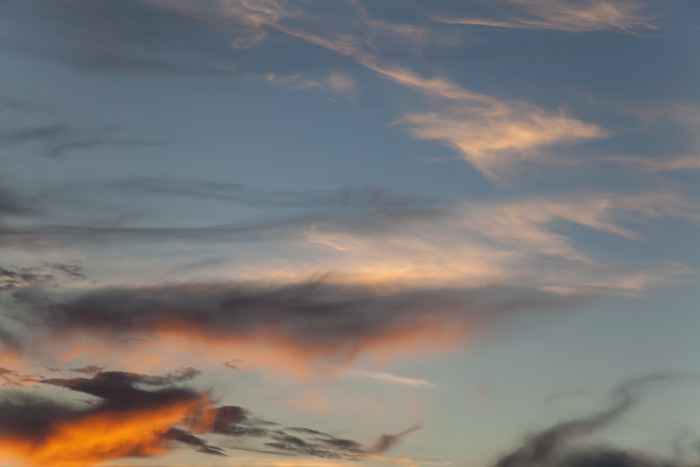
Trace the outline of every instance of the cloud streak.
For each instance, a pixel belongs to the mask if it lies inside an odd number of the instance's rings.
[[[507,5],[513,5],[520,8],[526,16],[511,16],[505,19],[496,19],[469,17],[459,17],[443,15],[437,16],[436,20],[444,23],[514,29],[549,30],[575,33],[597,31],[614,31],[626,33],[631,33],[641,29],[657,29],[654,18],[641,14],[647,4],[636,0],[623,0],[612,2],[597,0],[511,0],[504,3]]]
[[[376,371],[370,371],[352,368],[346,371],[348,375],[382,382],[395,385],[401,385],[413,387],[421,387],[434,388],[438,386],[434,383],[424,379],[408,378],[399,376],[384,372]]]
[[[408,125],[411,134],[416,138],[436,140],[458,151],[462,157],[488,178],[497,179],[502,171],[520,162],[544,163],[549,161],[539,152],[546,148],[612,136],[610,132],[596,124],[583,122],[567,115],[563,111],[551,112],[529,103],[505,101],[470,91],[443,77],[425,78],[412,70],[395,64],[386,63],[376,56],[356,47],[354,40],[328,38],[272,22],[269,26],[287,34],[355,59],[361,65],[394,82],[417,92],[428,100],[434,110],[427,112],[409,112],[396,122]]]
[[[45,148],[43,155],[47,157],[61,157],[71,152],[81,150],[94,148],[100,146],[144,147],[160,145],[160,142],[143,141],[120,139],[108,136],[103,132],[78,129],[65,123],[57,123],[48,125],[11,129],[0,133],[0,147],[9,147],[29,143],[37,143]]]
[[[700,170],[700,155],[690,155],[666,159],[646,157],[622,156],[611,156],[603,157],[603,160],[624,164],[635,165],[648,172],[659,172],[689,170]]]

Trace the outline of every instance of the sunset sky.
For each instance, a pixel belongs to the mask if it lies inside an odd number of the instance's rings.
[[[0,0],[0,467],[388,467],[692,467],[700,463],[700,1],[685,0]]]

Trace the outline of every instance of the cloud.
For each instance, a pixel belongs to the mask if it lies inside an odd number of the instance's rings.
[[[195,33],[190,28],[212,29],[230,35],[246,30],[244,37],[227,41],[240,52],[235,67],[219,66],[221,70],[232,69],[234,73],[256,73],[268,77],[272,83],[283,83],[292,89],[318,88],[325,86],[336,95],[351,95],[355,86],[346,74],[334,73],[324,82],[293,75],[279,75],[284,66],[262,67],[243,53],[245,49],[261,42],[270,31],[320,46],[349,58],[384,78],[411,89],[431,100],[428,111],[409,112],[398,120],[408,126],[410,134],[417,138],[437,140],[459,152],[461,156],[488,177],[494,178],[503,170],[523,161],[542,163],[551,162],[538,153],[546,148],[607,137],[611,134],[596,124],[583,122],[561,111],[553,112],[530,104],[500,100],[468,90],[442,77],[424,78],[414,71],[391,62],[377,54],[366,51],[363,41],[377,33],[410,37],[414,43],[427,35],[427,31],[413,25],[396,24],[372,19],[359,3],[352,4],[366,30],[356,31],[346,22],[347,12],[340,14],[334,10],[324,16],[325,25],[313,21],[313,13],[305,14],[291,2],[267,0],[246,1],[234,0],[224,2],[154,1],[150,3],[127,2],[125,6],[105,6],[101,0],[88,8],[82,2],[69,8],[78,12],[71,16],[59,9],[64,22],[88,29],[85,33],[96,37],[97,51],[88,54],[106,54],[110,43],[102,37],[119,32],[121,37],[129,37],[135,51],[176,47],[180,44],[170,30],[177,24],[196,37],[205,35],[202,31]],[[566,5],[552,0],[545,3],[523,3],[523,7],[543,17],[585,18],[594,15],[610,16],[610,11],[599,12],[596,8],[588,6],[566,16]],[[88,19],[100,24],[96,14],[105,9],[120,19],[105,26],[104,31],[85,25]],[[142,29],[142,21],[132,21],[142,9],[142,13],[160,27],[146,35]],[[216,52],[222,44],[215,45],[209,36],[201,46]],[[319,34],[313,31],[328,30],[327,23],[337,24],[336,31]],[[40,0],[35,8],[44,14],[50,9]],[[99,63],[115,63],[116,59],[110,56]],[[288,26],[290,20],[302,23],[303,27]],[[628,11],[626,7],[609,7],[614,11]]]
[[[595,124],[585,123],[563,113],[550,113],[530,104],[500,102],[484,106],[455,106],[436,112],[406,114],[397,122],[408,127],[411,135],[419,139],[435,140],[458,151],[463,159],[469,162],[482,173],[491,179],[497,179],[502,171],[520,162],[532,162],[537,163],[552,162],[551,158],[540,153],[543,148],[577,143],[588,140],[608,137],[611,133]]]
[[[137,75],[158,75],[251,76],[276,72],[288,72],[320,65],[314,57],[309,64],[302,63],[295,54],[285,54],[283,59],[273,52],[274,60],[257,50],[256,46],[269,35],[264,24],[298,14],[298,10],[272,0],[207,0],[194,2],[183,0],[123,0],[116,3],[108,0],[29,0],[25,2],[0,5],[0,14],[15,25],[21,25],[0,39],[0,48],[37,58],[57,62],[88,73],[125,73]]]
[[[305,375],[311,370],[328,365],[347,365],[365,353],[379,359],[408,353],[438,351],[460,346],[478,327],[519,311],[532,310],[560,310],[576,307],[589,297],[578,294],[556,294],[514,287],[491,287],[452,289],[414,288],[396,291],[381,290],[371,285],[345,285],[323,280],[279,285],[250,282],[230,283],[175,283],[144,287],[121,287],[76,291],[60,294],[28,290],[16,295],[13,316],[28,324],[32,332],[20,332],[28,355],[41,359],[71,359],[82,352],[82,346],[89,345],[93,358],[102,358],[101,364],[113,363],[122,358],[134,365],[134,355],[148,353],[151,361],[182,354],[181,362],[202,359],[220,364],[234,355],[253,365]],[[206,342],[207,354],[196,353],[193,349]]]
[[[540,153],[545,148],[609,137],[612,133],[596,124],[583,122],[561,111],[551,112],[529,103],[505,101],[470,91],[443,77],[425,78],[410,69],[394,64],[386,63],[377,56],[359,49],[351,38],[332,39],[278,24],[269,25],[287,34],[355,59],[358,63],[377,73],[382,77],[415,91],[428,100],[429,112],[409,112],[396,122],[407,125],[411,134],[416,138],[436,140],[457,150],[465,160],[487,177],[496,179],[502,171],[522,162],[551,162]]]
[[[194,391],[169,387],[151,391],[137,388],[135,384],[144,382],[140,376],[123,373],[103,372],[89,378],[42,380],[44,384],[62,387],[99,398],[96,403],[84,405],[63,403],[22,392],[5,393],[0,401],[0,444],[3,455],[23,459],[28,466],[88,466],[104,460],[135,456],[148,456],[165,453],[167,446],[163,434],[171,427],[184,421],[205,406],[205,399]]]
[[[354,95],[356,85],[354,81],[350,76],[340,73],[334,73],[327,79],[327,85],[331,91],[337,95],[341,95],[351,97]]]
[[[620,0],[613,2],[598,0],[510,0],[504,3],[519,7],[527,16],[511,16],[503,20],[483,18],[447,16],[443,15],[436,17],[437,21],[453,24],[519,29],[548,30],[571,32],[585,32],[606,30],[630,33],[640,29],[657,29],[652,17],[645,16],[641,13],[646,6],[645,2],[634,0]]]
[[[4,39],[0,45],[7,49],[37,57],[61,62],[88,72],[121,72],[141,74],[184,74],[201,73],[214,74],[231,73],[216,67],[217,61],[224,58],[224,52],[227,48],[224,36],[210,37],[223,26],[190,16],[185,9],[178,12],[153,5],[157,2],[130,0],[116,2],[104,1],[29,0],[21,3],[2,5],[3,16],[23,26],[14,32],[10,39]],[[234,33],[235,24],[227,24],[226,28]],[[182,2],[167,2],[174,6]],[[183,53],[186,49],[194,52]]]
[[[60,281],[61,277],[68,280],[86,280],[88,278],[81,263],[76,262],[71,264],[65,263],[46,263],[40,266],[27,267],[5,266],[0,265],[0,291],[5,290],[25,288],[32,287],[54,281]],[[59,276],[55,276],[58,272]]]
[[[38,213],[39,211],[35,203],[16,193],[0,186],[0,216],[6,216],[10,215],[17,216],[27,216]]]
[[[636,165],[648,172],[680,171],[681,170],[700,170],[700,155],[690,155],[678,157],[662,159],[662,158],[624,156],[613,156],[603,157],[602,159],[608,161]]]
[[[86,374],[95,374],[104,371],[104,367],[93,365],[90,365],[79,368],[73,368],[69,371]]]
[[[71,151],[93,148],[99,146],[120,146],[135,147],[161,145],[160,142],[129,140],[124,140],[107,136],[104,131],[93,131],[78,129],[65,123],[55,123],[50,125],[10,129],[0,133],[0,148],[35,142],[45,147],[44,156],[49,157],[61,157]]]
[[[674,150],[675,155],[666,153],[648,157],[638,156],[627,156],[617,155],[600,157],[600,160],[628,165],[650,173],[690,170],[700,170],[700,139],[697,134],[697,129],[700,124],[700,109],[692,105],[682,104],[672,102],[648,107],[626,106],[616,106],[615,110],[637,119],[643,124],[642,131],[649,133],[657,131],[659,127],[668,129],[668,125],[677,134],[668,140],[686,147]]]
[[[38,383],[42,378],[37,375],[24,374],[18,371],[12,370],[8,368],[0,367],[0,379],[3,380],[1,384],[3,386],[23,387],[28,384]]]
[[[370,379],[396,385],[402,385],[416,387],[426,387],[433,388],[437,386],[435,383],[422,379],[408,378],[399,376],[384,372],[363,370],[353,368],[346,371],[346,375]]]
[[[365,454],[364,449],[357,443],[353,441],[340,439],[327,435],[313,438],[315,438],[313,442],[306,441],[297,436],[286,433],[279,433],[271,435],[272,441],[265,443],[266,447],[277,450],[279,452],[286,452],[295,455],[300,455],[317,457],[331,459],[356,459]]]
[[[32,105],[28,103],[21,100],[5,97],[7,96],[0,95],[0,106],[14,111],[22,112],[30,110],[32,107]]]
[[[645,239],[626,222],[666,217],[698,218],[698,212],[690,201],[670,192],[625,195],[603,194],[587,194],[533,197],[528,199],[478,203],[463,203],[433,219],[406,221],[396,225],[387,225],[384,230],[364,231],[334,229],[330,226],[318,225],[307,232],[308,240],[327,249],[328,264],[343,272],[348,281],[364,281],[387,286],[416,285],[450,286],[454,287],[493,284],[516,284],[520,286],[589,293],[638,293],[655,283],[689,271],[681,265],[639,265],[637,269],[618,269],[603,255],[596,256],[581,249],[574,236],[565,234],[558,226],[568,223],[638,242]]]
[[[116,180],[107,180],[99,183],[87,184],[76,183],[45,190],[42,197],[53,199],[65,197],[72,201],[85,196],[89,193],[107,192],[112,196],[138,194],[140,199],[142,195],[177,196],[198,199],[229,201],[256,208],[294,207],[299,208],[339,208],[362,207],[377,209],[393,207],[398,208],[428,208],[441,205],[439,201],[420,195],[404,195],[396,193],[386,187],[370,184],[360,184],[348,185],[335,190],[314,190],[300,191],[262,190],[241,183],[221,182],[185,178],[139,177]]]
[[[182,179],[157,179],[134,179],[100,183],[58,187],[27,198],[49,211],[56,207],[66,207],[74,212],[72,219],[83,217],[101,209],[113,209],[110,204],[102,204],[104,195],[119,196],[122,208],[132,201],[142,207],[143,195],[181,196],[196,199],[226,201],[256,208],[300,208],[290,213],[255,217],[226,224],[198,226],[177,225],[170,227],[127,225],[117,210],[117,222],[106,224],[86,220],[84,224],[41,224],[42,216],[35,216],[34,222],[13,225],[9,223],[0,227],[0,242],[18,248],[81,244],[100,242],[115,242],[172,241],[176,240],[242,242],[303,238],[305,230],[314,223],[344,225],[358,229],[371,229],[402,222],[406,219],[429,218],[442,215],[441,202],[420,196],[403,196],[377,186],[363,185],[334,190],[302,191],[298,192],[257,190],[243,185]]]
[[[103,184],[106,192],[134,196],[143,203],[143,194],[186,197],[227,201],[257,208],[290,208],[294,212],[215,226],[43,225],[39,223],[0,227],[0,243],[17,248],[105,245],[123,248],[154,242],[186,241],[193,245],[221,242],[234,246],[243,242],[277,241],[285,244],[294,243],[296,250],[280,256],[238,265],[235,270],[219,263],[217,272],[236,279],[256,280],[265,277],[280,284],[302,283],[310,277],[328,275],[329,281],[350,286],[373,287],[386,291],[408,289],[467,289],[498,285],[546,290],[558,293],[639,295],[653,286],[676,280],[693,271],[679,263],[653,264],[640,260],[621,267],[605,252],[586,251],[578,242],[578,232],[570,227],[589,229],[642,244],[646,241],[637,226],[667,217],[700,219],[697,209],[688,199],[668,191],[634,194],[586,193],[486,202],[449,202],[401,195],[377,188],[308,192],[266,192],[235,184],[174,180],[136,180]],[[89,185],[72,191],[48,191],[44,198],[53,203],[84,199],[91,190]],[[190,265],[178,273],[184,273],[210,264]],[[92,195],[91,200],[99,204],[100,196]]]
[[[391,435],[383,435],[378,439],[376,443],[369,448],[368,451],[374,454],[380,454],[385,452],[397,444],[408,434],[421,428],[420,423],[399,433]]]
[[[493,467],[565,466],[570,467],[579,467],[587,465],[601,465],[617,467],[634,466],[643,467],[683,465],[677,461],[663,461],[641,454],[608,447],[590,446],[586,449],[570,449],[570,444],[574,441],[596,433],[610,425],[635,405],[646,386],[653,382],[672,382],[680,378],[662,374],[652,374],[626,382],[614,389],[611,394],[613,402],[607,409],[585,417],[559,423],[541,432],[532,434],[525,439],[522,445],[497,460]]]
[[[422,196],[398,194],[384,187],[368,184],[349,185],[336,190],[310,190],[290,191],[257,189],[243,184],[182,178],[152,177],[138,177],[122,179],[41,186],[28,193],[0,189],[0,215],[6,214],[8,220],[0,225],[0,244],[17,249],[49,249],[67,246],[111,243],[121,245],[155,241],[168,242],[185,240],[193,242],[207,241],[238,242],[279,240],[304,238],[304,231],[314,223],[333,223],[368,229],[379,228],[384,224],[399,223],[404,219],[423,217],[428,218],[441,215],[445,202]],[[227,203],[268,211],[226,224],[214,225],[178,224],[171,226],[145,225],[141,222],[132,227],[130,213],[135,212],[149,212],[149,218],[156,219],[167,211],[153,211],[148,203],[157,197],[178,198]],[[195,269],[195,265],[180,266],[180,270]],[[11,214],[22,218],[12,220]]]
[[[231,23],[250,30],[247,37],[229,41],[235,49],[245,49],[259,43],[272,31],[303,40],[351,58],[359,64],[396,83],[414,90],[424,97],[446,101],[438,105],[434,101],[429,112],[409,112],[398,120],[408,125],[410,133],[417,138],[437,140],[458,150],[464,158],[489,177],[496,178],[496,172],[522,161],[547,162],[546,158],[539,157],[538,151],[545,148],[610,136],[609,132],[594,124],[580,121],[562,112],[551,112],[531,104],[504,101],[470,91],[442,77],[426,78],[409,69],[390,62],[378,55],[363,50],[363,38],[379,33],[412,38],[413,42],[419,41],[431,31],[412,25],[395,24],[371,18],[358,2],[352,4],[367,31],[355,32],[348,30],[347,14],[330,13],[323,18],[328,22],[338,23],[337,31],[320,35],[312,31],[322,28],[312,21],[314,15],[303,15],[301,9],[291,3],[269,0],[194,3],[189,1],[168,2],[158,0],[150,3],[170,15],[183,17],[182,21],[199,21],[201,27],[209,26],[215,28],[224,25],[227,32],[232,33]],[[235,72],[260,73],[275,83],[283,82],[292,89],[315,88],[325,85],[335,94],[348,95],[355,88],[348,75],[335,73],[324,83],[294,75],[279,75],[280,67],[262,68],[255,64],[247,64],[243,56],[243,61],[231,69]],[[544,17],[566,16],[566,5],[551,1],[544,4],[523,2],[524,7]],[[596,15],[603,15],[590,5],[568,15],[583,18],[591,16],[590,9]],[[285,22],[297,18],[305,27],[289,27]],[[135,5],[131,5],[119,14],[131,15]],[[609,7],[614,11],[629,11],[629,7]]]
[[[230,405],[216,406],[209,395],[180,385],[198,376],[198,370],[188,368],[163,376],[158,376],[112,371],[99,371],[90,378],[33,379],[33,381],[92,397],[89,401],[74,402],[38,396],[27,390],[13,390],[0,393],[0,461],[22,460],[28,467],[88,467],[108,460],[132,457],[149,457],[163,455],[177,446],[189,448],[203,454],[226,456],[228,449],[213,445],[210,439],[237,441],[240,448],[243,440],[261,444],[272,454],[354,460],[370,458],[372,453],[356,442],[308,428],[294,427],[285,428],[276,423],[254,417],[246,408]],[[1,370],[0,377],[13,372]]]

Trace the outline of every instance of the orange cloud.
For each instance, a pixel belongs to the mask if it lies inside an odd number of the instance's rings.
[[[144,338],[127,342],[113,339],[81,337],[74,335],[49,339],[37,344],[32,352],[34,357],[54,365],[77,366],[97,361],[106,366],[133,371],[148,372],[181,366],[186,362],[199,367],[217,366],[234,358],[243,360],[247,367],[258,367],[300,378],[336,377],[362,356],[369,356],[376,365],[407,354],[426,356],[458,347],[467,341],[471,331],[471,325],[456,318],[452,319],[437,312],[419,321],[371,335],[359,336],[354,340],[323,343],[300,342],[271,326],[252,335],[215,335],[204,330],[165,321],[156,329],[143,334]]]
[[[0,452],[12,459],[22,459],[26,467],[86,467],[108,460],[134,456],[150,456],[164,454],[167,449],[163,434],[176,425],[181,423],[204,407],[205,402],[201,400],[195,401],[182,401],[151,409],[103,412],[59,423],[51,427],[46,437],[38,441],[32,441],[0,435]]]
[[[596,124],[586,123],[561,113],[550,113],[530,104],[501,102],[490,106],[457,106],[437,112],[423,113],[409,113],[398,122],[408,126],[410,134],[416,138],[435,140],[457,150],[463,159],[469,162],[483,174],[491,178],[497,178],[500,171],[520,161],[544,162],[548,159],[537,151],[545,147],[574,143],[592,139],[608,137],[610,133]]]

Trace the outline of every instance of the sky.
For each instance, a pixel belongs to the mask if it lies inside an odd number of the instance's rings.
[[[390,467],[692,467],[700,465],[700,241],[700,1],[682,0],[2,0],[0,10],[0,467]]]

